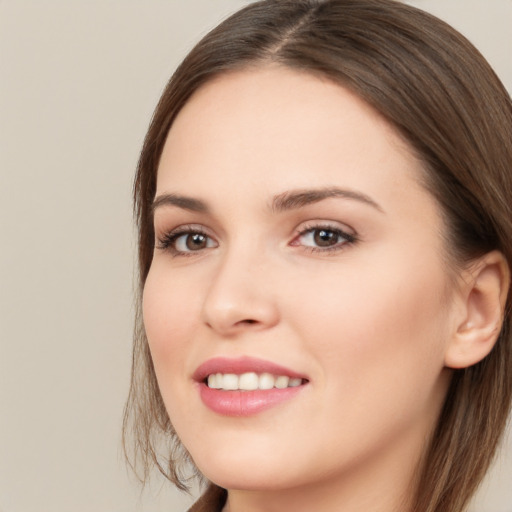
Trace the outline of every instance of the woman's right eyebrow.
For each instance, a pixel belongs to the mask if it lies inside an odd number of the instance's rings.
[[[206,203],[198,199],[173,193],[166,194],[162,194],[156,197],[153,202],[151,207],[153,214],[156,209],[162,206],[174,206],[194,212],[204,213],[208,213],[209,209]]]

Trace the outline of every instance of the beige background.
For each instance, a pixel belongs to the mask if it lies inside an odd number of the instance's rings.
[[[142,494],[124,466],[120,450],[120,420],[129,377],[132,312],[132,270],[134,249],[130,198],[133,170],[152,109],[170,73],[195,40],[229,12],[246,3],[241,0],[0,0],[0,375],[0,512],[94,512],[183,511],[188,501],[157,479],[149,492]],[[512,0],[418,0],[413,3],[442,16],[466,34],[490,60],[508,87],[512,91]],[[506,448],[474,509],[480,512],[512,512],[512,447]]]

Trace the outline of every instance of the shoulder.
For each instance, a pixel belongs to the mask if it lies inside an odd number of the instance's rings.
[[[211,483],[206,490],[188,511],[189,512],[221,512],[226,502],[227,494],[226,490]]]

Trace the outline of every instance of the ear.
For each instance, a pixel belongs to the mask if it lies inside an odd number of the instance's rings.
[[[445,365],[450,368],[463,368],[471,366],[479,362],[489,354],[497,341],[503,321],[506,301],[510,284],[510,271],[506,259],[500,251],[492,251],[473,262],[462,277],[460,287],[457,292],[461,307],[457,309],[457,315],[454,331],[447,345],[445,355]]]

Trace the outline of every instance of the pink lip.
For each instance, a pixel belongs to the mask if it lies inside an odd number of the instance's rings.
[[[228,391],[209,388],[205,382],[208,375],[215,373],[232,373],[240,375],[247,372],[268,373],[275,375],[284,375],[295,378],[301,378],[307,381],[305,376],[287,368],[264,360],[248,357],[236,358],[238,359],[220,358],[211,359],[200,365],[192,376],[197,383],[201,399],[206,406],[216,413],[227,416],[248,416],[253,415],[280,404],[293,398],[304,389],[305,385],[280,389],[275,388],[268,390],[240,391]]]

